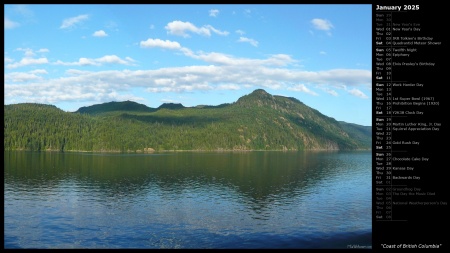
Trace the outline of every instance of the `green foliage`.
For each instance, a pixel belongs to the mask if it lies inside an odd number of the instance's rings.
[[[363,126],[351,123],[348,123],[340,121],[341,127],[349,134],[350,138],[354,139],[359,142],[363,145],[368,147],[372,146],[372,140],[371,138],[367,138],[367,136],[372,136],[372,127],[370,126]]]
[[[81,108],[75,113],[65,112],[51,105],[33,104],[4,105],[4,150],[45,150],[78,151],[133,152],[149,152],[167,150],[293,150],[316,149],[371,149],[371,127],[339,122],[305,105],[296,99],[271,95],[262,90],[256,90],[252,93],[242,97],[234,103],[215,106],[184,107],[180,104],[165,104],[156,109],[130,101],[122,102],[113,102]]]
[[[185,108],[182,104],[178,103],[165,103],[158,107],[158,109],[166,108],[169,109],[180,109]]]
[[[130,101],[118,102],[112,101],[114,102],[109,102],[101,104],[91,106],[87,107],[82,107],[80,108],[75,112],[80,113],[85,113],[92,114],[103,113],[113,111],[124,111],[145,112],[149,112],[154,111],[154,109],[147,107],[147,106]]]

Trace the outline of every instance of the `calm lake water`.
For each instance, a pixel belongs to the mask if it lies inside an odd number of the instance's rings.
[[[184,249],[251,248],[346,248],[356,245],[370,248],[372,242],[372,221],[371,152],[234,152],[214,153],[186,152],[151,154],[113,154],[4,151],[4,248],[180,248]]]

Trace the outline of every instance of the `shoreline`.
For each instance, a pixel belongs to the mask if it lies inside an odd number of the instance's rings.
[[[232,149],[210,150],[202,150],[198,149],[194,150],[162,150],[146,152],[142,151],[129,151],[107,150],[88,151],[84,150],[63,150],[65,151],[57,150],[48,150],[50,149],[42,150],[37,150],[15,149],[4,149],[4,151],[16,151],[39,152],[44,152],[67,153],[92,153],[115,154],[149,154],[172,153],[195,152],[221,153],[246,152],[297,152],[302,151],[315,152],[313,151],[321,152],[325,151],[329,152],[352,151],[370,151],[373,149],[343,149],[345,150],[337,149],[305,149],[299,150],[295,149],[289,150],[278,149],[268,150],[244,150]]]

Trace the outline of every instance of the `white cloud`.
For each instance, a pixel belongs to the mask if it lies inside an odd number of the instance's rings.
[[[31,57],[35,55],[35,54],[32,49],[28,48],[17,48],[16,51],[22,51],[24,52],[24,56],[27,57]]]
[[[217,89],[220,90],[239,90],[241,87],[239,85],[233,84],[221,84],[217,86]]]
[[[327,31],[332,30],[330,29],[334,27],[333,26],[330,21],[324,19],[314,18],[316,19],[312,19],[311,22],[314,28],[320,30]]]
[[[5,79],[5,81],[18,82],[23,82],[34,81],[44,79],[40,76],[37,75],[40,74],[47,74],[47,71],[43,69],[38,69],[27,72],[16,72],[8,73],[4,75]]]
[[[273,55],[266,59],[256,59],[238,58],[228,55],[222,53],[212,52],[209,53],[201,52],[196,53],[189,49],[181,46],[178,42],[172,41],[165,41],[158,39],[149,39],[146,41],[140,41],[141,47],[157,47],[170,49],[174,49],[178,50],[188,57],[204,61],[208,63],[224,65],[238,65],[247,66],[264,65],[281,66],[285,66],[297,62],[288,55],[282,54]]]
[[[190,22],[186,22],[180,21],[176,20],[178,21],[173,21],[169,23],[165,26],[165,30],[166,29],[168,34],[170,34],[184,37],[188,37],[191,36],[187,33],[190,32],[208,37],[211,36],[211,32],[213,32],[220,35],[226,35],[230,34],[226,31],[221,31],[217,29],[216,29],[210,25],[208,25],[201,27],[197,27],[191,23]]]
[[[152,39],[150,38],[145,41],[141,41],[140,43],[140,47],[144,48],[157,47],[168,49],[181,49],[181,47],[179,43],[174,41],[164,40],[166,41],[159,39]]]
[[[34,15],[33,11],[30,10],[27,5],[21,4],[17,4],[19,5],[15,5],[13,9],[15,12],[23,16],[23,17],[30,18],[34,16]]]
[[[325,55],[328,54],[324,51],[320,51],[319,54],[321,55]]]
[[[71,75],[81,75],[90,73],[89,71],[85,71],[76,69],[69,69],[65,71],[66,74]]]
[[[132,58],[127,56],[126,58],[125,56],[125,60],[131,63],[132,62],[136,62],[136,60],[132,59]]]
[[[16,22],[11,20],[5,16],[4,19],[4,29],[12,29],[17,27],[20,26],[20,23]]]
[[[124,58],[126,59],[121,59],[121,58],[115,55],[105,55],[105,56],[98,58],[92,59],[94,58],[83,58],[85,57],[79,58],[80,59],[76,62],[64,62],[59,60],[54,63],[54,64],[58,65],[69,66],[100,66],[104,64],[104,63],[109,64],[133,65],[134,60],[129,57]]]
[[[245,32],[241,30],[236,30],[235,32],[240,35],[246,34],[245,33]]]
[[[250,44],[255,47],[257,47],[259,42],[253,39],[248,38],[244,37],[240,37],[238,41],[239,42],[245,42]]]
[[[90,17],[86,14],[82,15],[78,15],[78,16],[65,19],[63,21],[60,27],[60,29],[63,29],[70,28],[76,25],[76,24],[88,19]]]
[[[205,27],[211,31],[219,35],[226,36],[230,33],[227,31],[221,31],[217,29],[216,29],[210,25],[205,25],[207,26],[203,26]]]
[[[25,24],[28,22],[33,22],[32,17],[33,19],[34,13],[26,6],[28,5],[20,4],[16,4],[9,8],[14,12],[16,17],[20,15],[21,23],[10,20],[9,18],[5,16],[4,19],[4,29],[13,29],[20,26],[22,24],[20,23]]]
[[[95,31],[92,35],[92,36],[97,37],[105,37],[109,35],[103,30],[97,30],[99,31]]]
[[[26,82],[32,80],[40,79],[42,77],[35,75],[37,74],[18,72],[13,72],[11,73],[5,74],[5,81],[20,82]]]
[[[362,91],[369,92],[372,82],[372,74],[370,70],[352,69],[333,69],[318,71],[306,71],[295,68],[297,60],[286,54],[280,54],[270,55],[263,58],[241,58],[217,52],[196,52],[181,46],[178,42],[158,39],[149,39],[140,43],[141,47],[156,47],[176,50],[177,53],[181,53],[185,56],[200,61],[198,65],[179,67],[170,67],[155,69],[90,71],[75,69],[66,70],[65,75],[57,78],[45,78],[41,76],[48,73],[41,68],[27,72],[17,72],[5,74],[5,103],[12,101],[36,101],[44,103],[54,103],[64,101],[86,101],[107,102],[114,98],[128,97],[132,100],[143,99],[130,93],[137,88],[147,92],[186,92],[212,90],[237,90],[242,88],[263,87],[280,90],[287,90],[301,92],[311,95],[317,95],[317,90],[322,90],[332,95],[337,95],[336,89],[347,90],[350,94],[363,98],[368,98]],[[122,58],[115,55],[106,55],[99,58],[81,58],[75,62],[66,62],[58,61],[54,64],[72,66],[78,66],[112,64],[132,65],[135,61],[129,57]],[[31,62],[33,58],[24,58],[21,63],[12,63],[25,65]],[[20,49],[24,52],[29,54],[30,50]],[[122,96],[117,94],[127,94]]]
[[[119,31],[118,26],[118,24],[116,22],[112,21],[107,21],[105,25],[105,27],[109,29],[110,30],[115,31]]]
[[[347,85],[354,86],[350,93],[363,98],[367,97],[355,86],[362,84],[371,85],[371,76],[370,71],[362,70],[328,70],[316,72],[312,72],[266,66],[260,63],[265,60],[251,59],[240,59],[236,64],[216,66],[212,65],[165,68],[149,70],[128,70],[90,71],[70,70],[66,71],[67,76],[44,80],[37,75],[44,74],[44,71],[17,73],[5,76],[5,97],[17,96],[17,100],[38,100],[42,102],[53,103],[57,101],[73,101],[98,99],[105,102],[112,100],[107,95],[114,91],[123,93],[130,92],[132,88],[142,88],[148,92],[189,92],[197,90],[234,90],[242,88],[263,87],[274,89],[284,89],[314,95],[318,94],[310,87],[317,86],[321,89],[328,89],[329,93],[334,95],[330,88],[337,87],[341,89]],[[13,85],[14,81],[27,81],[27,84]],[[115,62],[106,58],[102,57],[107,62]],[[32,91],[26,95],[23,90]],[[248,65],[251,61],[258,63]],[[333,79],[336,74],[339,78]]]
[[[179,78],[182,80],[184,81],[182,82],[196,82],[194,81],[199,80],[199,76],[191,74],[186,74],[186,75]]]
[[[122,64],[126,65],[130,63],[129,62],[125,60],[124,60],[119,57],[115,55],[107,55],[96,59],[97,62],[101,63],[105,63],[112,64],[110,63],[117,64]]]
[[[23,4],[18,4],[14,6],[13,10],[21,15],[25,17],[32,17],[34,15],[33,11],[30,10],[27,5]]]
[[[95,65],[99,66],[101,64],[99,63],[93,59],[86,58],[82,57],[84,58],[80,58],[78,63],[76,62],[75,61],[75,65],[78,65],[79,62],[79,65],[85,66],[90,65]]]
[[[170,78],[159,78],[152,81],[157,85],[168,85],[175,84],[175,81]]]
[[[34,58],[32,57],[36,55],[35,53],[32,49],[28,48],[17,48],[16,51],[22,51],[24,55],[24,57],[18,62],[13,62],[15,61],[10,58],[6,58],[5,56],[5,62],[11,63],[6,65],[6,68],[10,69],[15,68],[31,65],[40,64],[44,64],[48,63],[48,59],[45,57],[38,58]],[[39,53],[44,53],[49,52],[49,50],[45,48],[42,48],[37,51]]]
[[[338,93],[336,91],[326,87],[322,89],[324,90],[324,91],[329,94],[333,96],[338,96]]]
[[[37,69],[29,71],[29,73],[36,74],[48,74],[48,72],[44,69]]]
[[[197,84],[187,85],[182,84],[180,85],[172,85],[169,87],[155,87],[147,88],[146,91],[149,92],[155,93],[166,92],[191,92],[195,90],[203,90],[203,91],[213,89],[207,84],[203,84],[195,83]]]
[[[350,94],[355,96],[358,97],[365,99],[366,99],[369,97],[363,93],[363,92],[358,89],[354,88],[354,89],[348,91]]]
[[[48,59],[43,57],[44,58],[36,58],[24,57],[26,58],[22,58],[19,62],[15,62],[7,65],[6,67],[10,69],[15,68],[21,67],[29,65],[40,64],[44,64],[48,63]]]
[[[60,60],[59,60],[54,63],[55,65],[72,66],[87,66],[91,65],[98,66],[101,64],[95,61],[95,60],[82,57],[83,58],[78,58],[80,59],[76,62],[64,62]]]
[[[29,84],[5,84],[5,90],[9,91],[5,95],[6,101],[10,100],[19,101],[23,100],[29,102],[44,103],[48,103],[52,104],[64,101],[90,101],[86,104],[91,104],[104,101],[119,100],[143,101],[144,99],[141,97],[126,93],[127,85],[122,83],[122,86],[111,86],[106,84],[101,81],[89,82],[89,85],[83,85],[76,82],[77,78],[69,78],[72,80],[52,80],[55,82],[49,83],[46,80]],[[121,91],[121,95],[117,93]]]
[[[185,32],[191,32],[206,36],[210,36],[210,31],[207,29],[203,27],[204,28],[198,28],[190,22],[174,21],[169,23],[165,26],[166,31],[167,30],[168,30],[168,34],[171,34],[185,37],[189,37],[189,35]]]
[[[295,85],[286,89],[299,92],[309,93],[308,94],[317,96],[318,94],[314,92],[309,89],[303,84],[297,84]]]
[[[37,51],[39,53],[45,53],[49,52],[49,49],[45,48],[42,48]]]
[[[7,63],[13,62],[15,61],[11,58],[5,56],[4,58],[4,62]]]
[[[311,22],[313,26],[315,29],[325,31],[329,36],[333,35],[331,33],[331,29],[334,28],[333,24],[329,21],[324,19],[320,19],[316,18],[317,19],[312,19]]]
[[[219,10],[215,9],[211,9],[210,11],[209,9],[209,16],[216,17],[217,17],[218,13],[219,15]]]
[[[16,18],[20,18],[20,23],[12,20],[5,16],[4,17],[4,29],[6,30],[10,29],[14,29],[24,24],[31,23],[29,22],[34,22],[36,21],[32,19],[34,15],[34,14],[26,5],[22,4],[16,4],[9,8],[10,9],[15,17]]]

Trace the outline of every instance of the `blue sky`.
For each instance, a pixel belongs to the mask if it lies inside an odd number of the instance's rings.
[[[322,4],[218,5],[189,4],[185,5],[138,4],[102,5],[87,4],[69,5],[36,4],[32,5],[4,5],[4,104],[12,104],[30,102],[52,104],[66,111],[76,111],[79,107],[107,102],[131,100],[154,108],[164,103],[181,103],[185,106],[212,105],[235,102],[238,98],[260,88],[274,95],[294,97],[311,107],[337,120],[364,125],[372,125],[371,8],[369,4],[353,5],[349,4],[333,5]]]

